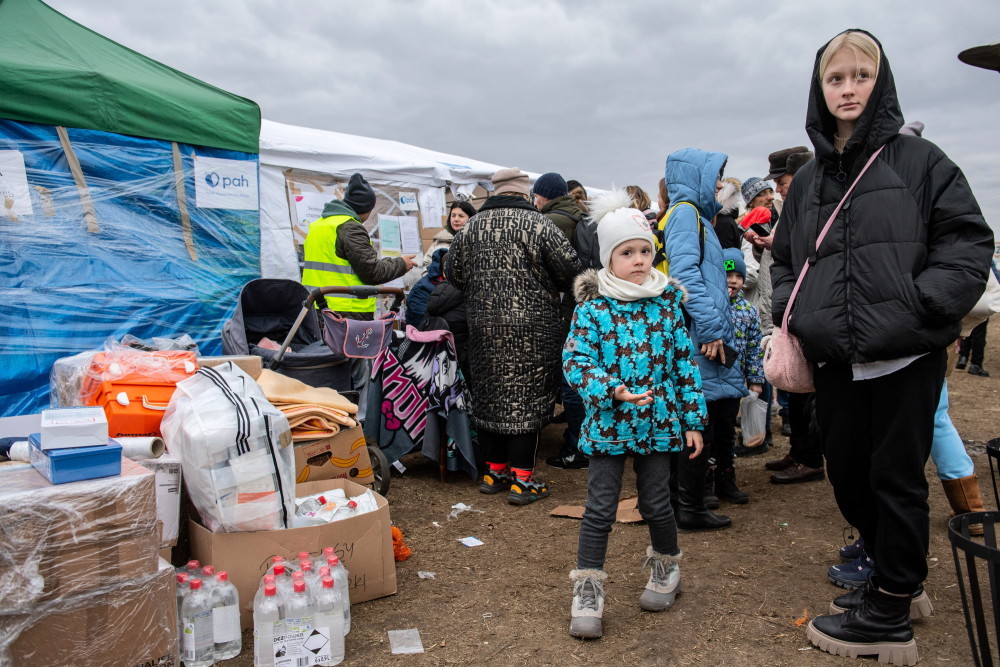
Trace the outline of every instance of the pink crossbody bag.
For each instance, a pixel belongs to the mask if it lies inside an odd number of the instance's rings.
[[[795,299],[810,266],[811,262],[807,261],[800,272],[785,309],[781,326],[774,331],[765,345],[764,359],[763,363],[765,376],[772,385],[779,389],[794,393],[810,393],[815,391],[812,363],[808,361],[804,355],[800,339],[788,332],[788,325]],[[832,214],[817,238],[815,247],[817,252],[840,211],[860,179],[884,148],[883,145],[869,159]]]

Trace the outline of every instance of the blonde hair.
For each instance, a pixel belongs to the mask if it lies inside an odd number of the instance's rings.
[[[634,185],[630,185],[625,188],[632,202],[633,207],[641,211],[647,210],[651,208],[651,201],[648,195],[641,187]]]
[[[822,84],[827,68],[834,55],[845,48],[851,49],[860,62],[861,55],[867,57],[875,62],[875,71],[872,79],[877,79],[879,70],[881,54],[879,46],[875,40],[865,32],[849,31],[840,34],[833,38],[828,44],[821,55],[818,70],[818,80]]]

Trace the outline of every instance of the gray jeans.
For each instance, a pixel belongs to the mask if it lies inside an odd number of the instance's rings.
[[[580,529],[577,564],[580,569],[602,569],[605,561],[609,534],[615,521],[627,455],[592,455],[589,460],[588,498]],[[633,467],[637,476],[638,508],[649,529],[652,548],[661,554],[674,555],[679,554],[676,525],[669,492],[670,456],[667,452],[633,456]]]

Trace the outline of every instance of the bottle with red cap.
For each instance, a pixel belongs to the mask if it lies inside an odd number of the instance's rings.
[[[216,571],[213,565],[206,565],[201,568],[200,578],[202,579],[202,588],[210,595],[216,584]]]
[[[322,494],[317,497],[308,497],[300,503],[296,509],[296,515],[302,517],[307,517],[316,514],[323,506],[327,504],[327,499]]]
[[[285,637],[288,638],[287,655],[292,656],[305,657],[309,656],[308,647],[302,645],[311,638],[315,623],[316,606],[306,589],[306,585],[304,580],[299,579],[293,583],[293,592],[286,604],[285,613]]]
[[[183,626],[181,648],[182,659],[186,667],[209,667],[215,663],[214,651],[212,609],[212,599],[202,588],[202,580],[195,578],[189,581],[190,592],[183,599],[182,608]]]
[[[266,583],[262,590],[263,594],[255,600],[253,616],[254,624],[254,667],[273,667],[275,663],[275,637],[283,636],[285,631],[282,616],[282,607],[275,583]]]
[[[192,559],[187,562],[183,569],[187,572],[190,578],[201,578],[201,565],[199,561],[195,559]]]
[[[350,599],[349,597],[348,574],[347,569],[339,559],[332,547],[327,547],[323,551],[328,567],[344,602],[343,606],[344,612],[344,627],[345,635],[350,632],[351,624]]]
[[[176,575],[176,585],[175,590],[176,594],[177,608],[178,638],[182,646],[183,632],[183,625],[182,606],[184,597],[189,593],[189,576],[186,569],[179,571]]]
[[[242,637],[240,623],[239,598],[238,591],[229,579],[227,571],[219,571],[216,576],[216,581],[211,593],[213,605],[213,628],[214,650],[216,660],[228,660],[238,655],[242,649]]]
[[[329,638],[329,642],[322,655],[317,655],[316,664],[324,667],[340,664],[344,658],[344,639],[342,602],[340,594],[332,577],[326,576],[321,581],[321,585],[317,593],[316,616],[316,630],[321,634]]]

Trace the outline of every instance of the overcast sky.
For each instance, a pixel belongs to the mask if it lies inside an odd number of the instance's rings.
[[[905,118],[926,123],[925,136],[942,147],[967,175],[989,222],[1000,230],[1000,73],[966,66],[955,57],[963,48],[1000,41],[1000,3],[996,2],[787,2],[620,0],[389,1],[377,0],[251,0],[220,2],[197,0],[47,0],[51,6],[95,31],[191,75],[258,102],[264,119],[393,140],[535,172],[554,171],[599,187],[637,183],[654,193],[667,153],[691,146],[728,153],[727,174],[742,179],[766,175],[768,152],[809,142],[803,128],[810,73],[816,50],[843,28],[863,27],[880,38],[892,66]]]

